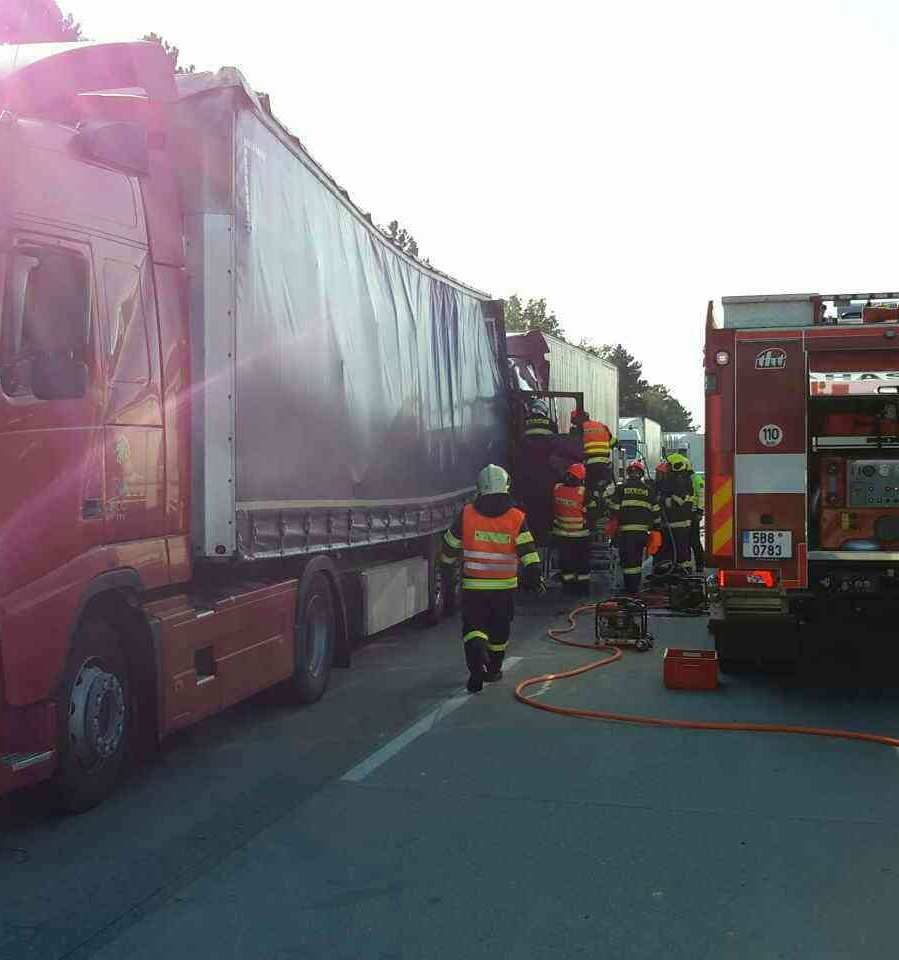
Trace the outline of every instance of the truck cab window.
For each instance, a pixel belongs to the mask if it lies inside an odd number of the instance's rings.
[[[112,382],[146,384],[150,376],[148,335],[141,286],[141,275],[139,270],[131,264],[109,260],[104,265],[104,281],[107,311],[106,338],[107,360],[109,377]]]
[[[73,251],[28,245],[15,248],[9,255],[5,281],[2,319],[0,323],[0,385],[7,396],[34,396],[42,398],[83,396],[86,388],[86,366],[90,324],[90,287],[87,260]]]

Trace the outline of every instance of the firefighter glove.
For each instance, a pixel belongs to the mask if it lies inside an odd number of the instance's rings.
[[[647,554],[650,556],[654,556],[658,553],[662,546],[662,536],[661,532],[657,530],[650,531],[647,549]]]

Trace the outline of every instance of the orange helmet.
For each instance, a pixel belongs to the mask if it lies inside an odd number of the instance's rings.
[[[572,463],[567,470],[567,474],[582,482],[586,481],[586,469],[584,464],[580,462]]]

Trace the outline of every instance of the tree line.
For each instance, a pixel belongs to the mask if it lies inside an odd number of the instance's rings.
[[[665,432],[690,432],[696,429],[690,412],[674,396],[668,387],[662,384],[651,384],[643,377],[642,364],[621,344],[596,344],[585,337],[573,345],[613,363],[619,370],[620,416],[645,416],[658,422]],[[506,301],[505,317],[506,329],[510,332],[540,331],[570,343],[556,314],[548,309],[545,298],[531,298],[525,303],[519,295],[513,293]]]

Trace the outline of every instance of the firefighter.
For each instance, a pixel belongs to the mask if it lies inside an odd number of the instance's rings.
[[[542,593],[545,587],[541,574],[540,558],[523,511],[513,506],[509,494],[510,477],[504,468],[491,464],[484,468],[477,478],[477,497],[459,513],[444,536],[441,562],[452,567],[462,561],[462,601],[463,641],[469,676],[467,690],[471,693],[481,692],[484,682],[494,682],[502,678],[502,667],[514,612],[513,599],[518,583],[519,562],[522,566],[522,587]]]
[[[704,569],[705,554],[702,539],[701,523],[704,511],[704,476],[692,470],[692,463],[691,465],[694,500],[694,508],[690,533],[690,545],[696,573],[702,573]]]
[[[562,482],[555,485],[553,493],[553,534],[558,546],[564,591],[581,594],[588,592],[590,577],[590,549],[592,529],[595,525],[597,509],[595,500],[585,485],[587,473],[584,464],[579,462],[570,465]]]
[[[628,465],[626,479],[616,487],[610,503],[612,516],[605,528],[606,536],[616,539],[624,580],[624,592],[631,595],[640,594],[644,549],[651,557],[656,554],[662,542],[660,527],[660,508],[654,485],[645,476],[645,469],[642,461],[633,461]]]
[[[694,502],[693,482],[689,459],[681,453],[672,453],[667,457],[668,467],[660,496],[664,507],[665,523],[670,541],[673,563],[680,566],[689,566],[691,528],[693,524]]]
[[[524,437],[547,437],[554,436],[559,432],[556,423],[549,415],[549,408],[546,400],[538,397],[531,397],[528,407],[528,413],[524,423]]]
[[[576,411],[571,414],[572,432],[582,435],[585,463],[587,472],[586,485],[592,495],[599,496],[614,479],[612,465],[612,450],[619,442],[608,426],[597,420],[591,420],[587,411]]]

